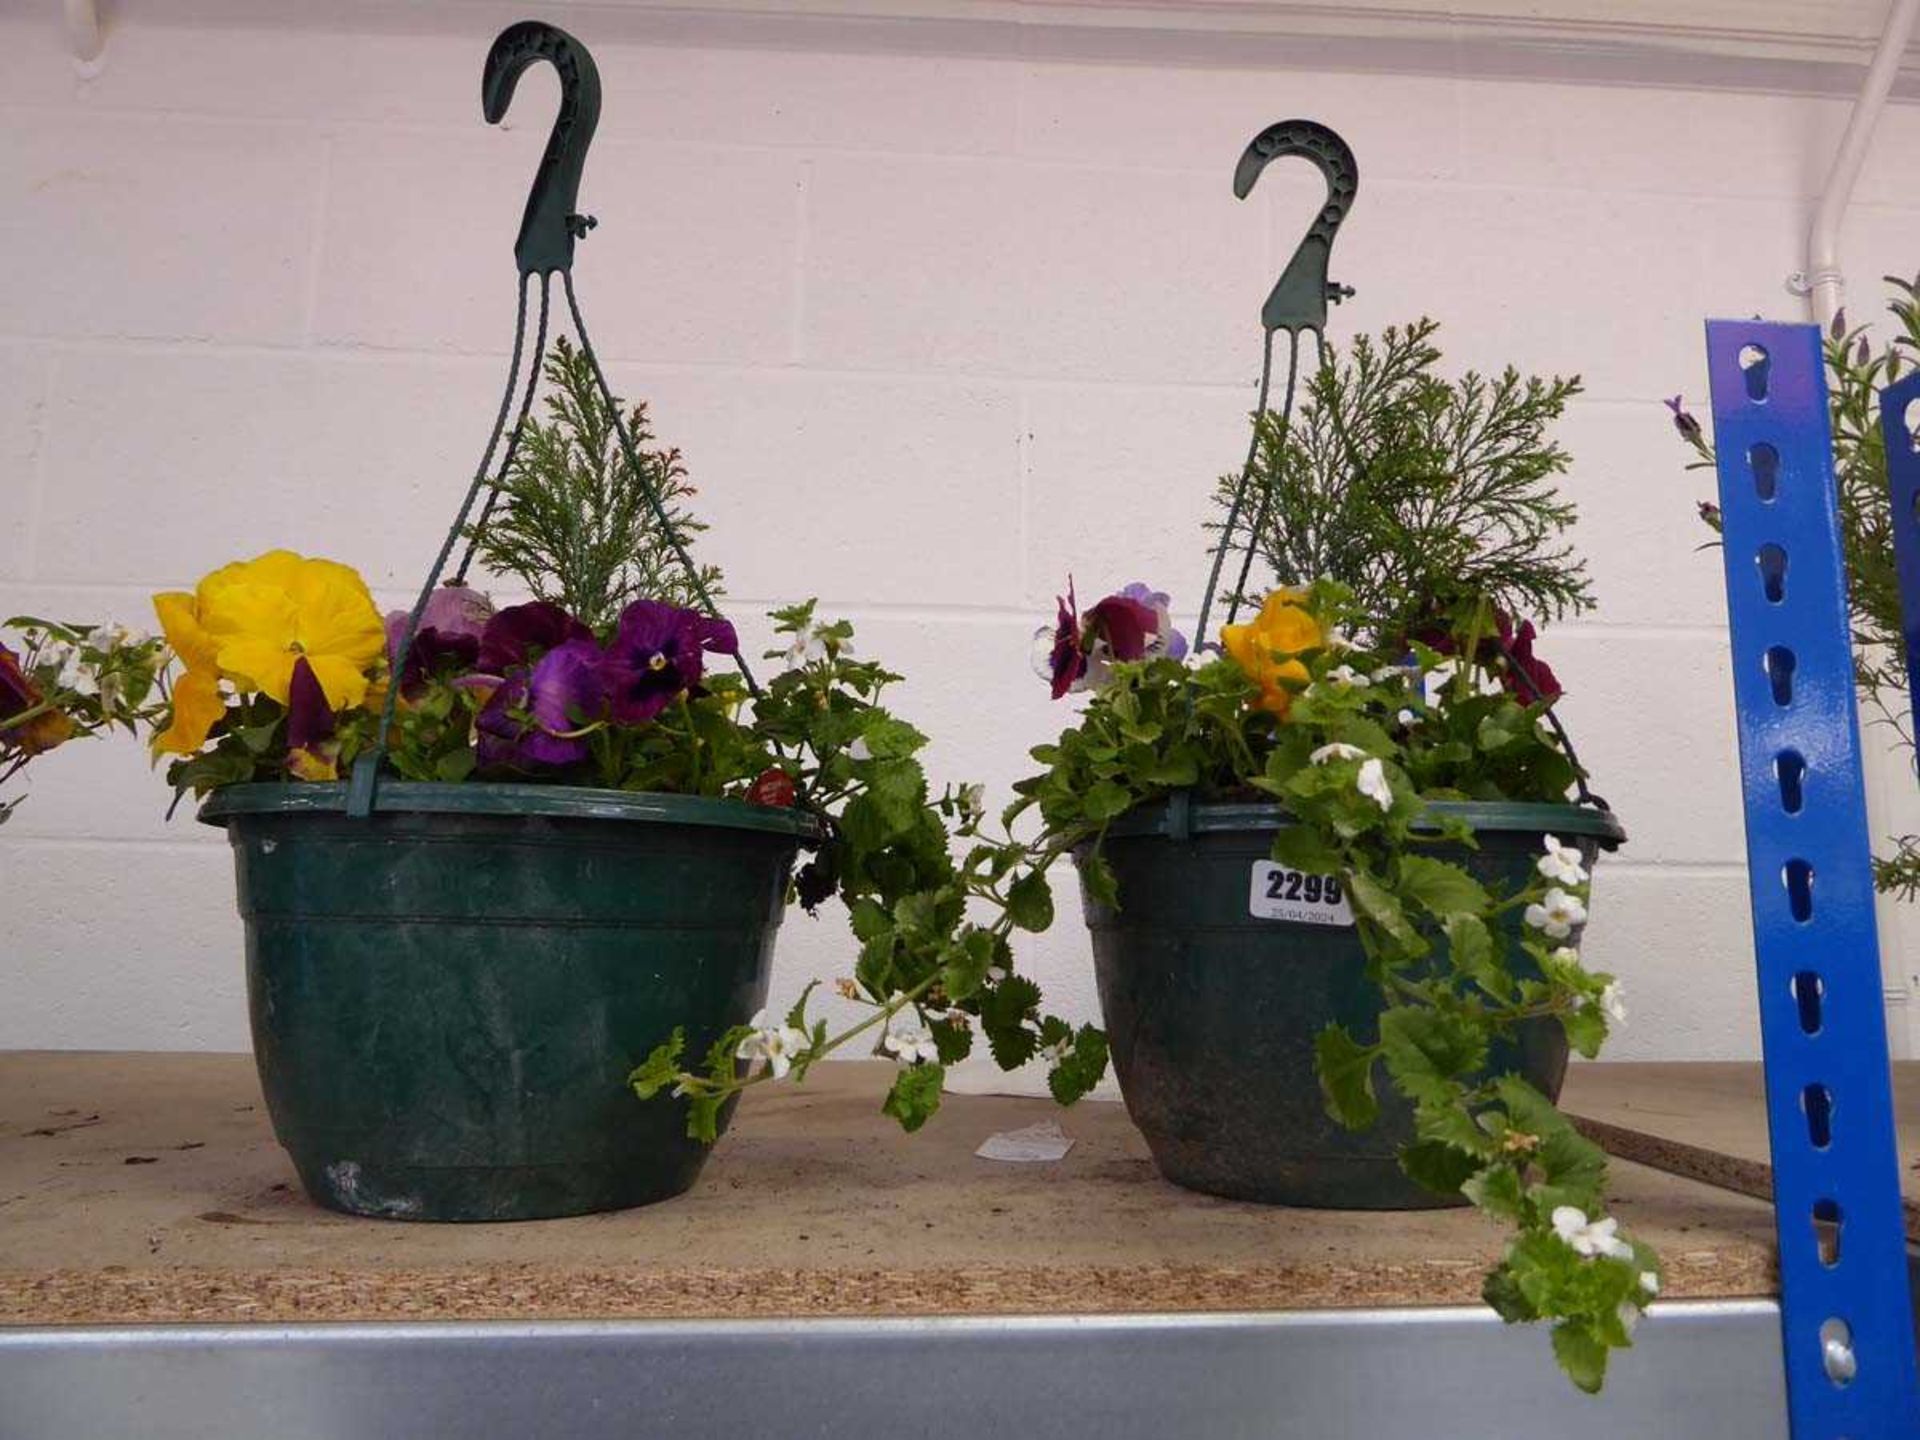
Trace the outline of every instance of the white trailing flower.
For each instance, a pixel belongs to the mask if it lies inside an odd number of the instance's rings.
[[[1388,684],[1406,681],[1412,673],[1405,665],[1391,664],[1379,668],[1372,672],[1370,678],[1373,683]]]
[[[48,646],[41,656],[41,663],[56,662],[58,667],[54,685],[60,691],[82,694],[93,694],[91,669],[84,662],[79,645],[62,643]]]
[[[1629,1301],[1621,1301],[1616,1309],[1616,1315],[1623,1329],[1630,1339],[1642,1317],[1642,1313],[1639,1307]]]
[[[1409,729],[1420,724],[1424,719],[1423,715],[1409,708],[1403,708],[1396,713],[1396,722],[1402,726]]]
[[[1544,837],[1544,853],[1536,863],[1537,870],[1544,877],[1560,885],[1577,886],[1586,883],[1588,874],[1582,863],[1583,857],[1578,848],[1561,845],[1554,835],[1549,834]]]
[[[1597,1217],[1590,1220],[1584,1211],[1575,1206],[1559,1206],[1554,1209],[1550,1218],[1554,1233],[1579,1255],[1589,1258],[1600,1256],[1630,1260],[1634,1254],[1632,1247],[1616,1236],[1618,1221],[1611,1217]]]
[[[1618,1024],[1626,1022],[1628,1014],[1623,998],[1621,984],[1617,981],[1609,981],[1602,990],[1598,998],[1599,1007],[1612,1023]]]
[[[1037,1055],[1051,1064],[1058,1064],[1071,1056],[1074,1050],[1073,1036],[1068,1035],[1055,1042],[1041,1045],[1037,1048]]]
[[[902,1065],[911,1065],[922,1062],[937,1062],[939,1057],[938,1046],[929,1031],[917,1025],[909,1025],[898,1029],[890,1027],[882,1042],[883,1048],[894,1056]]]
[[[794,632],[784,657],[789,667],[796,668],[827,657],[827,648],[816,626],[808,625]]]
[[[1332,653],[1341,653],[1353,649],[1352,641],[1343,629],[1331,628],[1326,631],[1321,643],[1323,648]]]
[[[1393,800],[1392,790],[1381,761],[1376,758],[1369,758],[1361,765],[1356,778],[1356,787],[1362,795],[1374,801],[1384,813],[1392,810]]]
[[[1581,901],[1557,887],[1548,890],[1540,902],[1529,904],[1525,911],[1525,920],[1528,925],[1541,930],[1549,937],[1559,939],[1567,938],[1575,928],[1586,921],[1587,913]]]
[[[1354,670],[1350,665],[1342,664],[1327,671],[1325,677],[1328,681],[1341,685],[1356,688],[1367,688],[1372,683],[1367,676]]]
[[[1650,1271],[1642,1271],[1638,1278],[1638,1287],[1650,1297],[1658,1296],[1660,1289],[1660,1281],[1656,1272]]]
[[[1366,759],[1367,752],[1359,747],[1341,742],[1333,742],[1318,748],[1311,752],[1309,758],[1310,764],[1321,765],[1336,761],[1346,761]]]
[[[775,1078],[785,1077],[791,1067],[795,1055],[805,1051],[811,1043],[805,1031],[796,1027],[768,1024],[768,1013],[764,1008],[753,1016],[749,1022],[754,1032],[741,1041],[736,1051],[736,1058],[750,1060],[764,1059]]]
[[[983,783],[972,783],[961,786],[957,798],[959,809],[965,817],[977,820],[985,814],[985,788]]]

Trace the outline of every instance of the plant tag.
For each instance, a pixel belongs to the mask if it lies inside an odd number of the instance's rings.
[[[1251,874],[1250,912],[1253,917],[1327,926],[1350,927],[1355,923],[1351,904],[1338,877],[1307,874],[1270,860],[1254,861]]]
[[[996,1133],[983,1142],[975,1152],[979,1158],[1021,1163],[1049,1162],[1062,1159],[1075,1144],[1054,1121],[1044,1121],[1018,1130]]]

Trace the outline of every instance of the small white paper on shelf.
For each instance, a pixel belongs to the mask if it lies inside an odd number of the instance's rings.
[[[1057,1122],[1049,1120],[1017,1130],[993,1134],[984,1141],[975,1152],[978,1157],[994,1160],[1025,1163],[1057,1161],[1064,1157],[1076,1142],[1062,1131]]]

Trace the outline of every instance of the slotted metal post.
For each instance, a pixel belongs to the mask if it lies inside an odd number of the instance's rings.
[[[1820,331],[1812,325],[1719,321],[1706,326],[1725,563],[1782,1288],[1782,1336],[1793,1440],[1863,1440],[1920,1434],[1920,1408],[1852,665]]]

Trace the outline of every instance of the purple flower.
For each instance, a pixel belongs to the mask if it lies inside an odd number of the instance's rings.
[[[576,764],[589,757],[588,737],[574,733],[600,719],[605,707],[605,692],[601,680],[602,653],[590,637],[575,637],[546,652],[531,667],[515,666],[476,717],[478,762],[483,768],[525,770]]]
[[[480,635],[477,663],[480,670],[501,675],[537,660],[543,654],[569,642],[594,638],[587,627],[554,603],[538,601],[502,609],[488,619]]]
[[[1702,429],[1697,419],[1683,408],[1683,396],[1677,395],[1664,401],[1672,413],[1675,428],[1682,438],[1690,443],[1697,443],[1702,435]]]
[[[1167,593],[1153,590],[1143,582],[1133,582],[1122,588],[1118,594],[1139,604],[1152,612],[1154,619],[1155,644],[1149,646],[1149,650],[1157,650],[1176,660],[1183,660],[1188,652],[1188,642],[1185,636],[1172,628],[1170,614],[1170,598]]]
[[[1073,582],[1070,575],[1068,596],[1057,598],[1057,619],[1049,661],[1049,674],[1052,698],[1057,700],[1070,692],[1087,671],[1088,662],[1082,643]]]
[[[1111,662],[1135,661],[1163,654],[1182,660],[1188,652],[1187,640],[1171,628],[1167,596],[1138,581],[1094,604],[1081,619],[1071,577],[1067,597],[1057,599],[1057,617],[1047,651],[1042,655],[1039,647],[1048,644],[1048,632],[1044,627],[1036,633],[1035,666],[1050,683],[1053,698],[1098,686],[1106,680]]]
[[[37,709],[45,699],[39,688],[23,669],[15,652],[0,643],[0,747],[16,747],[22,755],[34,755],[56,747],[72,735],[75,727],[71,717],[57,709],[43,710],[31,719],[9,723],[13,718]]]
[[[641,724],[657,716],[678,694],[696,688],[704,673],[704,653],[738,654],[738,638],[730,622],[657,601],[639,599],[622,611],[614,638],[608,646],[600,669],[614,723]]]
[[[492,604],[484,594],[465,586],[441,586],[430,595],[408,653],[400,681],[404,692],[415,690],[424,678],[445,672],[470,668],[477,663],[482,633],[494,614]],[[396,664],[411,613],[405,610],[394,610],[385,617],[389,664]]]
[[[295,662],[290,681],[287,711],[287,769],[295,778],[310,781],[330,781],[339,779],[337,764],[341,746],[335,741],[336,714],[328,702],[324,689],[306,657],[301,655]]]
[[[308,750],[333,737],[336,726],[336,715],[328,703],[325,691],[304,654],[295,660],[290,682],[287,715],[287,741],[290,750]]]

